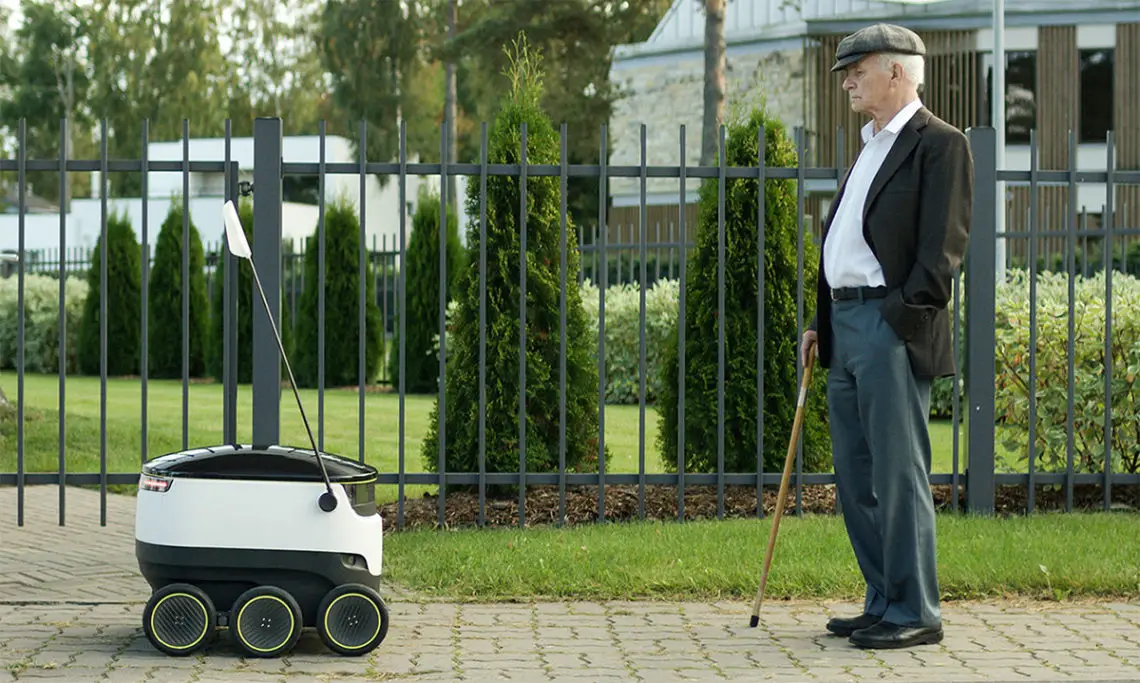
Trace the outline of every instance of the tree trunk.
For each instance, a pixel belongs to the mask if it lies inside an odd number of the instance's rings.
[[[706,23],[705,28],[703,117],[701,154],[700,165],[705,166],[713,164],[717,157],[719,137],[719,127],[723,123],[726,92],[725,73],[726,67],[724,25],[726,0],[705,0]]]

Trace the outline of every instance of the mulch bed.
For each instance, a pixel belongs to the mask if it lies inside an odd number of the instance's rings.
[[[559,494],[557,486],[536,486],[528,490],[525,502],[527,527],[553,525],[558,522]],[[567,487],[565,501],[566,523],[571,526],[598,522],[598,486]],[[639,519],[638,486],[606,486],[605,521],[630,521]],[[478,492],[457,492],[448,493],[445,502],[445,525],[449,528],[476,526],[478,521]],[[645,486],[645,519],[673,521],[677,519],[677,498],[675,486]],[[684,515],[687,520],[716,519],[718,506],[716,486],[686,486]],[[435,494],[404,500],[404,529],[438,527],[438,498]],[[485,525],[491,527],[518,527],[518,498],[515,494],[507,497],[487,497],[485,501]],[[750,487],[726,486],[724,490],[724,518],[756,518],[756,490]],[[802,489],[802,511],[809,514],[836,514],[833,485],[804,485]],[[1027,509],[1026,487],[999,486],[995,495],[996,514],[1002,516],[1022,515]],[[1074,486],[1073,510],[1103,510],[1103,490],[1097,485]],[[1034,502],[1035,511],[1065,511],[1066,496],[1064,488],[1039,487]],[[1113,486],[1113,509],[1140,510],[1140,485]],[[931,486],[937,510],[949,511],[952,505],[951,486]],[[397,504],[393,502],[379,507],[388,528],[395,531],[397,523]],[[776,504],[777,490],[773,487],[764,490],[764,512],[771,516]],[[797,513],[795,484],[789,488],[784,516]],[[964,510],[966,499],[964,485],[959,495],[959,511]]]

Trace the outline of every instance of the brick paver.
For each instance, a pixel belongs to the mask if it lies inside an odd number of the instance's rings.
[[[81,681],[196,683],[241,681],[295,683],[315,681],[441,680],[606,681],[864,681],[1054,681],[1103,680],[1140,682],[1140,604],[1115,602],[1063,604],[951,603],[945,607],[946,638],[942,644],[899,651],[862,651],[824,632],[827,616],[851,611],[853,605],[767,602],[760,627],[748,629],[748,601],[725,603],[608,602],[604,603],[457,604],[428,600],[386,589],[392,620],[388,638],[369,658],[343,658],[326,651],[315,634],[307,633],[291,656],[269,660],[243,659],[224,637],[197,657],[176,660],[153,651],[141,633],[140,620],[147,589],[134,564],[131,499],[108,497],[108,527],[100,528],[98,493],[68,490],[68,526],[57,526],[56,488],[28,488],[25,528],[15,528],[15,491],[0,488],[0,548],[0,683],[47,678]]]

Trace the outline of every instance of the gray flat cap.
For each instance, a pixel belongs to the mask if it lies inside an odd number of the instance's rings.
[[[863,28],[845,37],[837,46],[835,63],[831,69],[832,72],[839,71],[871,54],[889,52],[924,56],[926,52],[925,45],[919,36],[911,30],[897,25],[878,23]]]

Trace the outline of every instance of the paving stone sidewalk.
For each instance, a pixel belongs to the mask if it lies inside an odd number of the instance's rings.
[[[343,658],[326,651],[315,634],[306,634],[291,656],[271,660],[243,659],[224,637],[197,657],[171,659],[152,650],[141,632],[141,611],[148,591],[134,564],[132,500],[108,496],[108,525],[100,528],[98,493],[68,489],[67,526],[58,527],[56,487],[27,488],[25,527],[16,528],[15,491],[0,488],[0,683],[48,678],[75,681],[198,683],[238,682],[526,680],[530,681],[864,681],[1140,681],[1140,603],[1023,604],[999,603],[950,603],[945,608],[947,636],[942,644],[901,651],[863,651],[825,633],[823,624],[829,615],[850,612],[852,604],[766,603],[760,628],[748,629],[749,603],[635,602],[468,605],[425,600],[389,589],[391,626],[387,640],[368,658]]]

